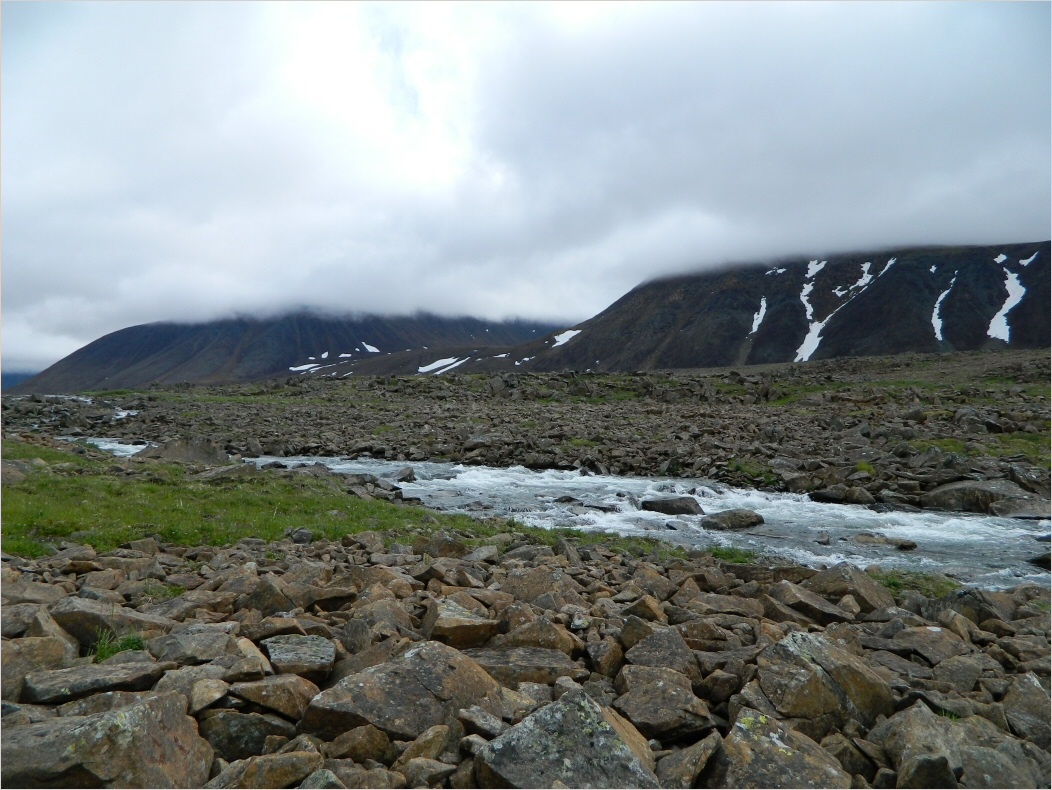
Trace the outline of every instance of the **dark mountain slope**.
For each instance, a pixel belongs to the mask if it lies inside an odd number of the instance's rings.
[[[391,318],[371,316],[341,319],[301,313],[268,320],[240,318],[197,324],[158,323],[129,327],[105,336],[85,346],[34,377],[11,388],[10,392],[77,392],[103,389],[140,388],[156,383],[231,383],[294,375],[290,368],[311,369],[340,360],[346,362],[414,348],[467,345],[510,346],[551,331],[552,325],[534,322],[488,322],[471,318],[445,318],[424,314],[411,317]]]
[[[576,327],[581,333],[556,348],[550,338],[515,349],[512,359],[531,358],[525,369],[550,371],[568,369],[635,370],[710,367],[857,356],[995,348],[1038,348],[1050,345],[1050,243],[1046,242],[978,247],[919,248],[742,266],[735,269],[656,280],[639,286],[598,315]],[[1007,305],[1007,342],[991,325]],[[1018,302],[1011,306],[1008,280],[1018,292]]]

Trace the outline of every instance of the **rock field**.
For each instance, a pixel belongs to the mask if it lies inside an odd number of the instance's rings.
[[[1029,585],[1006,592],[958,591],[934,601],[912,591],[895,598],[863,572],[843,564],[826,570],[725,564],[700,551],[683,560],[639,557],[562,541],[552,549],[504,532],[471,551],[458,534],[441,531],[403,546],[368,532],[320,542],[301,529],[279,543],[248,539],[226,548],[189,548],[143,539],[106,554],[77,544],[35,561],[3,556],[2,781],[5,787],[109,786],[163,787],[1049,787],[1049,589]],[[88,650],[103,633],[136,634],[142,641],[95,664]],[[157,589],[184,590],[173,597],[156,596]]]
[[[616,542],[537,544],[511,526],[482,542],[446,528],[414,538],[371,531],[323,541],[301,528],[274,542],[248,537],[229,547],[181,546],[143,537],[107,553],[70,542],[38,560],[2,554],[1,782],[4,787],[427,788],[522,787],[1050,787],[1050,590],[1033,584],[998,592],[964,588],[935,599],[910,590],[895,594],[846,563],[822,570],[723,562],[700,550],[678,557],[627,551]],[[913,357],[883,364],[884,385],[874,378],[875,362],[855,360],[734,372],[608,377],[568,374],[293,382],[231,388],[106,395],[90,403],[46,398],[4,399],[4,434],[122,436],[191,448],[197,469],[226,461],[201,436],[238,455],[340,454],[591,469],[622,473],[706,475],[734,483],[812,492],[813,497],[897,507],[942,507],[1047,516],[1049,469],[1026,454],[1006,453],[999,437],[1048,433],[1048,352],[966,356],[936,388],[913,379],[940,380],[939,360]],[[964,454],[939,448],[947,439],[962,442]],[[113,406],[140,412],[114,421]],[[5,482],[20,469],[5,461]]]

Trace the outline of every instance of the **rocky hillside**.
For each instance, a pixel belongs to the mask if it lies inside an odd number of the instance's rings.
[[[327,374],[442,374],[455,368],[460,372],[535,371],[636,371],[702,368],[866,356],[992,349],[1047,348],[1050,344],[1050,242],[976,247],[914,248],[749,264],[718,271],[659,280],[640,285],[594,318],[509,349],[491,353],[475,346],[397,354],[381,359],[357,358],[323,371]]]
[[[408,545],[373,531],[324,542],[302,528],[281,542],[246,539],[227,547],[185,547],[140,538],[110,553],[75,544],[38,561],[3,556],[2,784],[6,787],[577,787],[1048,787],[1050,769],[1048,588],[1028,585],[1008,592],[892,593],[847,563],[824,570],[721,563],[702,551],[680,558],[644,557],[603,545],[536,545],[509,531],[468,546],[466,534],[422,533]],[[101,661],[100,634],[111,634],[124,650]]]
[[[301,313],[270,319],[239,318],[198,324],[155,323],[130,327],[105,336],[66,357],[34,377],[10,388],[11,393],[61,393],[145,387],[152,384],[244,382],[332,369],[333,365],[417,348],[430,356],[426,348],[511,346],[551,332],[551,324],[521,321],[497,323],[470,318],[446,318],[423,314],[410,317],[377,317],[334,318]]]

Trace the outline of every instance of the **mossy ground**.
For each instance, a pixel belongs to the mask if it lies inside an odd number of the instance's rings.
[[[205,481],[193,478],[184,467],[172,464],[130,462],[131,474],[115,474],[111,463],[71,452],[4,439],[2,447],[4,460],[43,460],[21,483],[5,486],[2,501],[2,544],[4,552],[24,556],[41,556],[52,552],[65,540],[92,545],[99,551],[111,550],[131,540],[149,536],[181,545],[229,545],[245,537],[279,540],[292,528],[308,527],[318,539],[335,539],[369,529],[387,534],[392,541],[445,529],[457,532],[469,543],[481,543],[498,533],[514,531],[534,542],[550,545],[565,537],[580,546],[601,545],[617,553],[665,558],[686,556],[683,549],[656,540],[562,529],[534,529],[507,519],[478,520],[467,516],[436,513],[420,507],[357,498],[345,493],[335,479],[307,475],[285,476],[270,473]]]

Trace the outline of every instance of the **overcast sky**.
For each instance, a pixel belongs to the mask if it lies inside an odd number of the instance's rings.
[[[241,313],[271,314],[304,305],[335,311],[523,317],[574,323],[592,316],[639,283],[659,275],[758,259],[920,243],[1003,243],[1049,239],[1052,213],[1050,3],[602,3],[513,3],[4,2],[0,78],[3,368],[38,370],[110,331],[157,320],[205,320]]]

